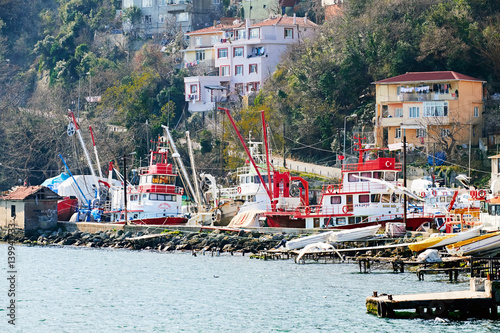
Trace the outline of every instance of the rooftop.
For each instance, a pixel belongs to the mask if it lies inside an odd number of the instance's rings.
[[[382,80],[374,82],[376,84],[388,84],[399,83],[422,82],[427,82],[434,81],[438,82],[447,81],[467,81],[486,82],[479,79],[466,75],[452,71],[435,71],[431,72],[408,72],[404,74]]]
[[[43,192],[49,195],[45,198],[53,197],[55,199],[59,197],[58,195],[51,190],[43,186],[39,185],[37,186],[20,186],[16,188],[5,196],[0,196],[0,199],[5,200],[23,200],[32,195],[38,192]]]

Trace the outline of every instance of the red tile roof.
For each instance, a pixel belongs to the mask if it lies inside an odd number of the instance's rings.
[[[408,72],[404,74],[397,76],[374,82],[376,84],[404,83],[409,82],[418,82],[441,81],[457,81],[461,80],[470,81],[485,82],[481,80],[467,75],[462,74],[452,71],[436,71],[432,72]]]
[[[318,25],[304,17],[295,17],[295,24],[294,21],[294,17],[284,16],[279,17],[267,19],[258,23],[252,25],[252,27],[267,26],[279,25],[284,26],[292,26],[297,25],[302,27],[306,26],[313,27],[318,27],[316,26]]]
[[[245,22],[239,22],[241,23],[227,25],[225,24],[219,24],[205,28],[186,33],[186,35],[202,34],[213,33],[219,32],[227,30],[239,28],[245,26]]]
[[[0,199],[5,200],[23,200],[30,196],[31,195],[36,193],[40,191],[44,191],[46,194],[47,192],[50,194],[54,197],[54,199],[58,197],[58,195],[51,190],[43,186],[39,185],[37,186],[20,186],[16,188],[11,192],[4,196],[0,196]]]

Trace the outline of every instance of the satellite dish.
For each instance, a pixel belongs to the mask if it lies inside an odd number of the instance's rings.
[[[68,136],[70,136],[74,135],[76,130],[75,127],[74,123],[72,122],[71,122],[68,124],[67,131]]]

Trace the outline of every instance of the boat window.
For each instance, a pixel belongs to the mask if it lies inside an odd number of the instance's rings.
[[[260,179],[259,176],[254,176],[254,183],[259,184],[260,183]]]
[[[394,181],[396,178],[395,172],[386,172],[385,175],[385,180],[388,181]]]
[[[144,201],[147,197],[147,194],[143,194],[142,197]]]
[[[152,183],[155,184],[170,185],[174,185],[175,183],[175,176],[163,175],[153,175],[152,178]]]
[[[362,171],[361,176],[369,178],[372,178],[371,173],[372,172],[363,172]],[[365,182],[370,180],[362,179],[360,180]]]
[[[450,203],[452,199],[453,198],[449,196],[447,197],[446,198],[446,202]]]
[[[341,202],[341,196],[331,196],[331,204],[340,204]]]
[[[379,203],[380,201],[380,194],[372,194],[371,197],[371,202],[374,203]]]
[[[354,224],[355,222],[355,218],[353,217],[349,217],[348,220],[348,224]]]
[[[394,203],[399,202],[399,195],[394,193],[391,196],[391,202]]]
[[[240,177],[240,184],[244,184],[245,182],[245,177]]]
[[[251,176],[247,176],[246,179],[246,183],[251,183]]]
[[[372,178],[378,179],[382,179],[383,177],[383,172],[378,171],[374,171],[373,174]]]
[[[439,200],[440,198],[440,202],[446,202],[446,200],[447,202],[446,197],[440,197]]]
[[[332,217],[328,218],[325,218],[324,221],[324,226],[333,226],[334,224],[334,218],[330,218]]]
[[[369,203],[370,201],[370,195],[366,194],[367,195],[359,195],[359,203]]]
[[[148,183],[152,183],[152,177],[150,174],[148,177],[147,175],[146,182]]]
[[[390,194],[382,194],[381,202],[384,203],[389,203],[390,201]]]
[[[157,194],[150,194],[150,200],[157,200],[158,196]]]
[[[362,219],[363,218],[359,216],[355,218],[355,223],[357,224],[361,223]]]
[[[346,223],[346,218],[344,217],[340,218],[337,218],[337,225],[345,225]]]
[[[430,201],[431,204],[436,204],[436,199],[435,198],[431,198]]]
[[[348,181],[351,182],[359,182],[359,178],[356,177],[354,177],[359,175],[359,173],[349,173],[348,176]]]

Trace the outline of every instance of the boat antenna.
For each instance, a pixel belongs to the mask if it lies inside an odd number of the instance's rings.
[[[100,162],[97,151],[95,142],[94,137],[93,131],[91,126],[89,126],[89,130],[91,135],[93,146],[94,152],[96,159],[98,167],[99,175],[99,176],[101,179],[103,178],[101,168]]]

